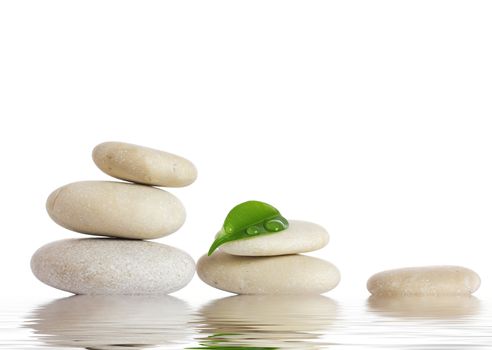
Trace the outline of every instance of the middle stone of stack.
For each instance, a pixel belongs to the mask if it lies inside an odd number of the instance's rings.
[[[185,209],[180,200],[167,191],[147,186],[120,182],[100,181],[82,181],[66,185],[54,191],[48,198],[46,205],[50,217],[61,226],[73,231],[86,234],[135,239],[156,239],[170,234],[176,231],[185,223]]]

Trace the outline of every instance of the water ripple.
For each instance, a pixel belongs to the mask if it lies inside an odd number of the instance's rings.
[[[220,299],[207,304],[199,310],[195,327],[205,336],[199,337],[200,345],[192,349],[217,349],[221,348],[242,349],[316,349],[329,343],[322,340],[323,335],[336,320],[337,308],[337,303],[327,297],[319,296],[253,296],[245,295]]]
[[[24,326],[30,327],[39,340],[52,347],[85,348],[89,349],[110,350],[126,348],[143,349],[158,345],[170,348],[180,348],[177,344],[185,343],[192,335],[192,330],[187,326],[191,319],[191,310],[187,303],[179,299],[169,296],[75,296],[51,302],[35,309]]]
[[[211,301],[195,309],[182,300],[169,296],[74,296],[57,300],[35,307],[27,313],[18,305],[6,304],[0,315],[0,349],[90,349],[109,350],[129,348],[134,349],[247,349],[251,350],[270,349],[396,349],[413,350],[436,349],[442,350],[461,349],[492,349],[492,303],[472,297],[390,298],[373,297],[353,303],[339,302],[323,296],[234,296]]]

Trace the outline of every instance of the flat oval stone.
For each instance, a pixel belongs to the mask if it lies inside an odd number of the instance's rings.
[[[136,239],[152,239],[162,237],[173,233],[183,225],[186,216],[184,207],[176,197],[166,191],[148,186],[118,182],[96,181],[85,181],[68,184],[54,191],[47,200],[46,207],[49,215],[56,223],[70,230],[91,235],[100,235]]]
[[[195,267],[193,259],[186,253],[176,248],[155,242],[98,238],[89,238],[85,239],[70,239],[57,241],[47,244],[36,251],[31,260],[31,269],[35,276],[42,282],[55,288],[77,294],[165,294],[174,292],[182,288],[190,282],[194,274]]]
[[[329,240],[329,234],[324,228],[316,224],[304,221],[289,220],[289,227],[285,230],[275,233],[254,237],[229,242],[222,245],[219,249],[224,252],[234,255],[247,256],[270,256],[292,254],[314,251],[322,248],[328,244]]]
[[[122,142],[107,142],[99,144],[95,147],[92,154],[94,162],[102,171],[111,176],[120,179],[143,184],[155,186],[174,187],[181,187],[186,186],[194,182],[197,176],[197,171],[195,166],[188,160],[179,156],[159,150]]]
[[[313,257],[301,255],[288,255],[269,257],[253,257],[235,256],[220,252],[216,252],[210,256],[205,255],[200,258],[197,265],[197,271],[200,278],[206,283],[215,288],[238,294],[320,294],[328,291],[336,287],[340,279],[340,273],[334,265],[326,261]]]
[[[428,266],[426,267],[418,267],[404,268],[380,272],[372,276],[367,283],[367,288],[371,294],[376,295],[398,296],[405,295],[469,295],[476,291],[479,287],[481,282],[478,274],[471,270],[463,267],[455,266]]]

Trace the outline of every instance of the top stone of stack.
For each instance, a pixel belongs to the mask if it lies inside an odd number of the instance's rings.
[[[228,242],[222,245],[219,250],[228,254],[240,256],[275,256],[310,252],[318,250],[326,246],[329,241],[329,235],[327,231],[319,225],[310,222],[297,220],[289,220],[289,227],[282,231],[272,234],[258,236],[245,239]]]
[[[195,166],[188,160],[179,156],[166,152],[132,144],[120,142],[105,142],[96,146],[93,151],[92,156],[95,163],[102,171],[111,176],[119,179],[142,184],[154,186],[171,187],[183,187],[189,185],[194,182],[197,176],[197,171]]]

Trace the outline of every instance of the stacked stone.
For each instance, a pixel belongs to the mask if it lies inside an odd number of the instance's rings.
[[[54,191],[47,200],[46,206],[49,216],[58,224],[67,229],[84,234],[111,237],[105,238],[66,239],[50,243],[37,250],[31,260],[31,268],[37,279],[50,286],[77,294],[167,294],[181,289],[191,281],[195,270],[194,261],[188,254],[174,247],[144,240],[160,238],[176,232],[183,224],[186,216],[184,207],[177,197],[166,191],[155,187],[181,187],[191,184],[196,179],[197,173],[195,166],[189,161],[174,154],[126,143],[107,142],[94,147],[93,160],[102,171],[111,176],[128,182],[102,181],[87,181],[71,183]]]
[[[205,255],[200,258],[197,265],[197,271],[200,278],[206,283],[215,288],[238,294],[320,294],[328,291],[336,287],[340,280],[339,270],[331,263],[318,258],[299,254],[319,250],[329,243],[329,234],[324,228],[316,224],[304,221],[289,220],[289,226],[285,231],[228,242],[219,247],[218,251],[209,256]]]

